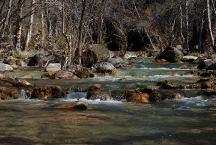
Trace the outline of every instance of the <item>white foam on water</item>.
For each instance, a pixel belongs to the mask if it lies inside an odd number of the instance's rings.
[[[194,106],[194,105],[199,107],[203,107],[208,105],[208,104],[214,100],[215,99],[206,99],[202,97],[204,96],[195,96],[197,97],[183,98],[179,100],[176,100],[180,102],[181,102],[187,105],[188,106]]]
[[[62,102],[71,102],[82,101],[86,102],[90,104],[121,104],[124,102],[113,100],[103,100],[97,99],[93,100],[89,100],[85,98],[76,99],[72,99],[68,98],[69,99],[61,99]]]
[[[131,68],[133,71],[133,69],[144,70],[167,70],[172,71],[170,70],[181,71],[186,71],[191,70],[193,69],[188,69],[174,68],[162,67],[160,67],[156,68],[158,67],[153,68],[147,67],[144,67],[140,68]]]
[[[102,77],[96,77],[92,78],[93,80],[104,81],[117,81],[123,79],[119,77],[108,76],[104,76]]]

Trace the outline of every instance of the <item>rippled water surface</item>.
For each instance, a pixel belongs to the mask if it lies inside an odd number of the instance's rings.
[[[156,145],[160,144],[167,145],[185,145],[189,144],[196,145],[214,145],[216,141],[216,108],[208,104],[216,102],[216,98],[211,98],[197,94],[196,90],[174,90],[184,92],[184,98],[178,100],[166,101],[156,104],[141,104],[127,103],[123,100],[119,101],[113,101],[87,100],[90,105],[90,109],[84,112],[71,110],[60,110],[51,108],[55,104],[62,104],[85,98],[86,92],[75,92],[71,91],[66,99],[62,99],[46,101],[38,100],[29,100],[22,97],[17,100],[0,102],[0,145],[44,145],[74,144],[119,145],[129,145],[133,144],[138,145]],[[79,87],[84,88],[94,83],[101,83],[108,92],[116,89],[120,91],[124,89],[139,85],[146,85],[163,80],[170,80],[181,83],[188,82],[195,82],[198,78],[189,73],[193,69],[193,65],[185,64],[160,64],[153,63],[151,59],[137,59],[130,61],[135,61],[136,65],[130,69],[126,68],[122,70],[116,77],[97,77],[92,79],[72,81],[61,80],[50,80],[50,81],[38,79],[38,76],[32,76],[29,80],[36,85],[53,84],[61,85],[64,88],[70,88]],[[15,75],[21,78],[27,75],[18,71],[10,75]]]

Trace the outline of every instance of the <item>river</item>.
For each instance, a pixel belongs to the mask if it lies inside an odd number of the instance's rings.
[[[28,72],[16,71],[7,75],[28,79],[32,84],[39,85],[53,84],[62,86],[68,93],[68,97],[64,99],[48,100],[29,100],[23,90],[18,100],[0,101],[0,145],[70,145],[77,144],[100,145],[185,145],[214,145],[216,141],[216,108],[209,105],[211,102],[215,102],[216,98],[212,97],[203,96],[199,94],[199,90],[168,90],[168,92],[179,92],[182,97],[177,100],[169,100],[154,104],[141,104],[129,103],[124,100],[86,100],[86,93],[82,91],[78,92],[74,92],[74,88],[78,88],[78,90],[83,90],[92,84],[99,83],[103,85],[104,91],[113,95],[121,96],[125,89],[145,86],[165,80],[169,80],[175,82],[184,84],[185,83],[198,81],[199,77],[193,75],[191,72],[195,67],[195,65],[186,63],[178,64],[170,64],[168,63],[158,64],[151,59],[138,58],[129,60],[136,64],[130,68],[121,69],[118,75],[114,77],[99,77],[88,79],[83,79],[74,81],[64,80],[46,80],[40,79],[37,75],[31,76],[32,71]],[[50,108],[55,104],[62,104],[77,100],[79,99],[84,100],[90,104],[90,108],[86,111],[61,110]],[[40,72],[35,71],[34,74],[39,74]]]

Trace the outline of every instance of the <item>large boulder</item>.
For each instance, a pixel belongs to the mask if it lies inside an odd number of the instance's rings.
[[[11,71],[13,71],[13,67],[7,64],[1,63],[0,64],[0,72]]]
[[[36,54],[32,57],[29,58],[29,62],[28,62],[27,66],[37,66],[42,67],[45,63],[46,62],[45,58],[43,54],[37,53],[39,54]]]
[[[98,97],[101,93],[101,91],[102,89],[100,84],[95,84],[91,86],[87,89],[87,99],[97,99],[97,95]]]
[[[125,97],[127,101],[128,102],[143,103],[148,103],[151,101],[149,99],[150,97],[148,93],[140,92],[135,91],[137,90],[127,90],[124,95],[125,95]]]
[[[163,59],[169,62],[173,63],[178,62],[183,58],[183,54],[182,51],[177,48],[173,47],[168,47],[155,58],[157,59]]]
[[[45,70],[48,72],[57,72],[61,70],[61,64],[59,63],[50,63],[46,68]]]
[[[19,98],[20,94],[17,88],[13,87],[0,87],[0,100],[4,100],[15,99]]]
[[[214,59],[210,62],[212,63],[208,66],[207,67],[206,69],[209,70],[216,70],[216,59]]]
[[[201,79],[196,83],[200,84],[201,89],[214,89],[215,87],[215,83],[213,79]]]
[[[113,58],[108,58],[106,61],[112,64],[113,64],[114,67],[118,68],[123,67],[127,65],[127,60],[122,59],[121,57],[111,57]]]
[[[110,73],[116,70],[116,69],[112,63],[106,62],[101,62],[94,64],[93,67],[97,72],[102,73]]]
[[[71,72],[67,71],[60,71],[55,74],[55,79],[65,79],[74,80],[79,78]]]
[[[203,69],[207,69],[211,66],[212,67],[214,67],[210,65],[214,64],[215,61],[216,63],[216,61],[212,60],[213,59],[199,58],[198,61],[198,67],[197,68],[201,70]]]
[[[30,97],[32,99],[50,99],[63,98],[65,97],[65,93],[63,91],[61,87],[57,86],[47,86],[43,87],[38,87],[34,88]]]

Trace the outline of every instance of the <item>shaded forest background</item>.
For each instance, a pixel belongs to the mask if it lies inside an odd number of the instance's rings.
[[[94,44],[98,44],[114,51],[119,51],[119,56],[124,56],[126,51],[159,51],[171,46],[176,46],[181,47],[185,53],[195,52],[211,54],[216,51],[215,43],[216,33],[216,0],[0,0],[0,41],[1,57],[4,57],[16,54],[24,53],[28,51],[43,50],[63,56],[65,62],[70,63],[76,62],[81,64],[81,58],[84,54],[89,55],[90,47]]]

